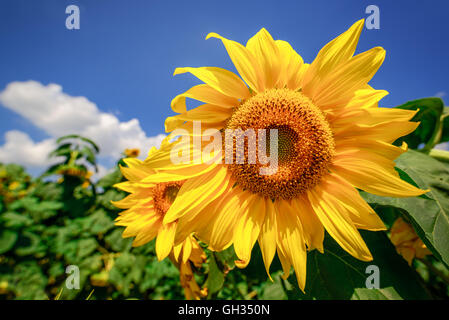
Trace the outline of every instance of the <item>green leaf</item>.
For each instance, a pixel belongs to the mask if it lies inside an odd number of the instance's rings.
[[[105,238],[105,243],[113,250],[118,252],[127,250],[131,248],[132,244],[132,238],[123,238],[122,235],[124,228],[118,228],[109,233]]]
[[[443,124],[442,134],[441,138],[440,143],[449,141],[449,107],[445,106],[444,108],[443,115],[443,121],[442,126]]]
[[[81,149],[80,154],[84,156],[85,156],[87,161],[92,165],[94,166],[97,171],[97,168],[95,155],[91,148],[85,146]]]
[[[115,184],[120,182],[122,178],[122,175],[119,169],[117,167],[117,169],[110,173],[106,175],[97,182],[97,186],[99,187],[106,188],[112,187]]]
[[[95,239],[91,238],[86,238],[88,239],[82,239],[78,241],[78,258],[83,258],[90,255],[91,254],[95,251],[98,246],[98,242]]]
[[[275,274],[277,275],[272,275],[274,282],[268,281],[264,282],[262,286],[263,287],[261,291],[260,298],[264,300],[284,300],[288,297],[287,296],[284,290],[282,283],[284,281],[281,277],[280,274]]]
[[[351,296],[351,300],[403,300],[393,287],[388,287],[386,288],[378,289],[356,288],[352,297]]]
[[[71,143],[67,143],[61,145],[56,149],[49,154],[49,157],[54,157],[63,156],[70,157],[71,151]]]
[[[371,232],[362,230],[361,233],[373,256],[373,261],[367,262],[361,261],[351,256],[342,249],[330,236],[326,236],[324,246],[324,255],[315,250],[308,254],[307,269],[307,280],[304,295],[295,284],[293,291],[286,291],[290,299],[329,299],[346,300],[357,296],[357,288],[366,288],[366,280],[372,273],[367,271],[367,266],[374,265],[379,268],[379,289],[383,289],[392,296],[391,290],[386,288],[392,287],[403,299],[431,299],[430,295],[421,283],[418,274],[408,266],[407,262],[399,255],[384,232]],[[289,279],[291,283],[297,284],[293,274]]]
[[[13,231],[9,230],[4,230],[0,232],[0,254],[6,253],[7,252],[11,249],[12,249],[18,237],[17,233]]]
[[[410,110],[419,110],[419,112],[415,115],[411,121],[420,122],[420,124],[415,131],[399,139],[394,143],[397,145],[401,145],[404,140],[410,148],[417,149],[421,143],[426,144],[430,142],[434,134],[435,130],[438,130],[441,115],[442,115],[444,106],[443,101],[439,98],[426,98],[410,101],[395,108]]]
[[[209,257],[209,269],[208,276],[206,282],[206,286],[208,289],[208,297],[210,297],[221,289],[224,283],[224,275],[222,271],[218,268],[215,257],[213,253],[211,253]]]
[[[5,212],[2,216],[2,217],[5,222],[5,226],[9,228],[19,228],[25,226],[30,226],[33,224],[33,220],[27,215],[25,214],[21,214],[14,212]]]
[[[230,246],[230,247],[220,252],[216,252],[215,255],[217,265],[223,270],[224,269],[231,270],[235,268],[235,260],[239,260],[236,254],[235,253],[233,246]]]
[[[95,212],[87,218],[85,222],[91,234],[104,234],[114,226],[114,222],[113,221],[106,213],[103,209],[100,209]]]
[[[24,231],[19,238],[19,240],[17,243],[17,248],[15,251],[16,255],[21,256],[25,256],[45,252],[46,246],[42,243],[42,239],[39,235],[29,231]]]
[[[56,142],[58,144],[65,140],[70,139],[79,139],[89,144],[94,148],[97,153],[99,152],[99,147],[91,140],[87,138],[75,134],[72,134],[68,135],[58,138]]]
[[[369,194],[362,192],[362,195],[367,202],[376,206],[381,206],[398,208],[410,221],[414,227],[418,235],[435,256],[448,266],[449,264],[449,243],[448,239],[449,231],[449,169],[442,163],[420,152],[410,150],[403,154],[396,160],[397,166],[403,171],[423,190],[430,189],[430,191],[423,196],[406,198],[398,198],[382,197]]]

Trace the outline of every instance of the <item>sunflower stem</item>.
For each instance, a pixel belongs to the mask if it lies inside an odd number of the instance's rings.
[[[441,115],[439,121],[437,121],[437,122],[432,135],[430,139],[426,144],[423,149],[420,150],[421,152],[426,153],[430,153],[434,147],[436,145],[441,142],[443,127],[443,123],[445,118],[449,116],[449,114],[447,113]]]

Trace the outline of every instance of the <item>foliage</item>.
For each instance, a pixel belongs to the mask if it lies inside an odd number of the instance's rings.
[[[157,261],[153,241],[141,247],[132,248],[131,239],[122,239],[123,229],[113,225],[119,210],[111,205],[111,201],[122,199],[126,195],[112,186],[124,179],[117,166],[126,164],[120,159],[114,169],[95,183],[88,173],[90,168],[96,171],[96,155],[100,149],[87,138],[71,135],[58,139],[59,147],[50,154],[59,161],[38,178],[31,177],[19,166],[12,164],[0,165],[0,299],[138,299],[184,299],[179,279],[179,271],[168,259]],[[397,252],[389,239],[389,232],[361,232],[374,257],[374,261],[362,262],[352,257],[342,250],[331,237],[326,236],[324,254],[312,250],[308,255],[306,292],[299,290],[293,271],[283,280],[280,261],[276,257],[270,271],[273,282],[267,277],[258,245],[254,248],[250,264],[244,269],[238,269],[235,265],[236,256],[232,247],[222,252],[211,252],[204,247],[208,257],[206,265],[199,269],[195,268],[197,282],[208,289],[207,299],[447,299],[449,295],[449,152],[433,148],[439,143],[449,141],[449,110],[438,97],[411,101],[396,108],[419,110],[412,121],[421,121],[418,129],[413,133],[396,141],[396,146],[406,142],[411,149],[396,160],[397,170],[401,178],[429,192],[422,196],[409,198],[391,198],[372,195],[362,191],[362,195],[382,218],[389,229],[398,216],[409,222],[433,255],[415,259],[410,266]],[[66,268],[71,264],[80,268],[80,289],[66,289]],[[380,267],[380,288],[367,289],[368,266]]]

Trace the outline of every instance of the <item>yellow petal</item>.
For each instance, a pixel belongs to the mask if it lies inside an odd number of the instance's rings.
[[[209,33],[206,38],[206,40],[212,37],[220,39],[224,44],[229,55],[237,70],[246,83],[249,85],[251,89],[257,92],[262,92],[264,89],[261,76],[262,74],[259,63],[255,58],[253,54],[244,46],[239,43],[225,38],[215,33]]]
[[[174,75],[190,72],[202,81],[209,85],[211,87],[225,95],[239,99],[247,99],[250,95],[249,91],[245,84],[238,76],[231,72],[227,70],[221,68],[215,67],[204,67],[196,68],[187,67],[183,68],[178,68],[175,70]]]
[[[185,263],[188,261],[192,252],[192,243],[190,239],[189,238],[185,240],[183,248],[182,262]]]
[[[294,208],[289,201],[283,200],[278,200],[274,203],[277,207],[276,222],[278,233],[278,247],[280,247],[283,255],[287,258],[295,270],[298,285],[303,292],[305,287],[306,279],[307,253],[305,244],[305,240],[303,236],[303,228],[297,216]]]
[[[364,261],[371,261],[372,257],[370,252],[361,236],[349,217],[346,209],[338,205],[338,203],[325,192],[327,186],[324,179],[322,185],[318,186],[313,190],[308,190],[308,196],[311,204],[317,215],[327,231],[343,249],[353,256]]]
[[[213,212],[215,219],[211,221],[212,227],[210,234],[210,238],[208,242],[210,250],[221,251],[231,245],[235,230],[235,226],[239,218],[247,213],[249,209],[249,202],[250,194],[247,192],[239,190],[239,187],[235,187],[232,192],[225,194],[215,212]]]
[[[379,114],[378,109],[387,110],[391,110],[393,109],[382,108],[378,108],[378,102],[389,93],[384,90],[365,89],[355,90],[354,95],[347,104],[343,104],[338,110],[333,106],[325,109],[332,127],[341,127],[345,125],[353,123],[364,124],[374,124],[381,123],[383,119],[375,119],[375,115]],[[387,120],[398,120],[392,117]]]
[[[318,249],[322,254],[323,250],[324,229],[322,224],[311,206],[309,201],[307,197],[302,196],[292,200],[292,205],[303,227],[304,237],[309,250]]]
[[[314,100],[316,104],[323,108],[345,105],[353,96],[356,90],[360,89],[369,82],[382,64],[385,58],[385,50],[380,47],[375,47],[352,58],[349,61],[342,65],[324,80],[320,81],[320,83],[316,85],[314,94],[309,96]],[[309,94],[305,90],[305,94]]]
[[[335,146],[336,156],[337,158],[341,154],[347,153],[351,151],[358,152],[357,151],[374,153],[392,161],[399,157],[403,153],[407,151],[407,146],[405,142],[399,147],[381,141],[363,138],[362,139],[353,137],[355,138],[342,139],[338,139]]]
[[[265,218],[265,200],[257,195],[252,197],[249,203],[249,209],[241,215],[235,229],[233,240],[235,253],[239,257],[240,261],[236,262],[237,267],[246,267],[250,261],[252,249],[260,233],[261,228]]]
[[[167,257],[171,251],[173,247],[176,229],[176,223],[170,223],[161,226],[158,233],[156,241],[156,252],[158,260],[160,261]]]
[[[266,29],[262,28],[258,33],[248,40],[246,47],[254,56],[258,63],[261,67],[262,71],[262,75],[264,80],[264,88],[267,89],[273,88],[277,83],[278,81],[281,69],[280,68],[280,51],[278,47],[272,37]]]
[[[235,107],[239,103],[237,99],[232,97],[227,96],[221,93],[210,86],[206,84],[201,84],[195,86],[191,88],[187,91],[177,96],[173,99],[171,103],[171,107],[173,111],[178,113],[182,113],[187,111],[186,104],[186,98],[189,98],[201,101],[205,103],[219,106],[225,108],[231,108]]]
[[[180,189],[174,201],[165,215],[164,219],[164,223],[172,222],[187,214],[194,215],[199,212],[212,201],[221,195],[228,185],[230,180],[229,173],[225,166],[218,166],[216,169],[211,171],[196,178],[191,178],[184,183]]]
[[[391,122],[386,122],[375,125],[364,125],[354,124],[349,126],[345,126],[342,130],[333,129],[335,140],[340,139],[357,137],[362,138],[368,138],[374,140],[379,140],[388,143],[392,143],[400,137],[404,136],[412,132],[419,126],[418,122],[390,121]]]
[[[280,72],[278,86],[282,88],[286,86],[288,88],[292,90],[298,90],[301,86],[303,78],[307,69],[304,64],[302,57],[292,48],[288,42],[280,40],[276,40],[275,43],[279,49],[280,61]]]
[[[385,225],[379,217],[360,195],[356,189],[345,180],[333,174],[330,174],[326,177],[327,181],[327,190],[328,196],[332,197],[334,201],[338,202],[339,205],[347,209],[347,214],[356,228],[374,231],[386,230]]]
[[[119,166],[122,173],[129,181],[138,181],[154,173],[154,171],[151,167],[147,166],[144,162],[139,159],[135,158],[125,158],[123,160],[128,167],[120,166],[122,165]]]
[[[348,30],[330,42],[320,50],[317,56],[308,69],[305,76],[303,89],[310,97],[314,97],[317,93],[318,85],[330,75],[337,70],[339,65],[349,60],[354,54],[358,41],[359,37],[364,25],[364,20],[362,19],[353,24]]]
[[[179,258],[183,248],[184,244],[184,242],[182,242],[174,246],[173,249],[173,255],[176,262],[179,262],[180,260]]]
[[[230,117],[232,113],[232,110],[213,105],[208,104],[204,104],[197,107],[193,109],[172,117],[170,118],[186,121],[200,121],[206,123],[212,123],[224,121]]]
[[[222,196],[212,201],[200,212],[196,212],[190,215],[185,215],[178,220],[177,234],[175,240],[175,244],[185,240],[190,234],[195,233],[195,235],[205,243],[210,243],[211,235],[215,219],[217,218],[223,207],[223,203],[227,202],[229,198],[234,196],[233,188],[234,181],[230,181],[225,189],[222,193]]]
[[[276,210],[274,205],[271,199],[265,199],[265,206],[266,210],[265,219],[261,228],[258,240],[262,255],[266,271],[271,280],[273,281],[270,274],[269,269],[273,259],[276,252],[276,239],[277,235],[276,220]]]
[[[143,182],[151,182],[155,183],[166,182],[178,181],[192,178],[200,176],[209,172],[218,167],[214,164],[197,164],[175,165],[172,164],[172,167],[165,167],[159,170],[156,174],[146,177]]]
[[[283,271],[283,273],[282,278],[285,280],[289,277],[290,273],[291,266],[291,262],[290,261],[282,251],[282,250],[281,246],[278,245],[277,247],[277,251],[279,259],[280,260]]]
[[[384,167],[373,161],[355,156],[353,157],[343,157],[334,160],[334,164],[331,170],[346,180],[354,186],[367,192],[382,196],[399,197],[408,197],[421,195],[427,192],[427,191],[419,189],[400,179],[400,177],[395,173],[391,167]],[[374,158],[374,154],[370,156]]]

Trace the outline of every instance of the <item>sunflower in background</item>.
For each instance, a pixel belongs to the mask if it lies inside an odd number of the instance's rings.
[[[411,265],[414,258],[422,259],[426,256],[431,254],[430,250],[426,246],[423,242],[418,236],[411,225],[403,220],[402,218],[398,218],[394,223],[391,228],[390,233],[390,239],[396,248],[396,251]]]
[[[140,153],[140,149],[136,148],[134,148],[128,149],[128,148],[124,150],[124,155],[127,157],[134,158],[138,157]]]
[[[201,289],[195,280],[192,265],[199,269],[207,258],[202,248],[191,234],[176,234],[177,220],[168,224],[163,224],[164,216],[174,202],[181,187],[185,181],[172,181],[160,183],[149,183],[145,181],[156,173],[145,161],[151,160],[156,161],[162,153],[154,147],[149,153],[147,160],[142,161],[134,157],[123,159],[126,166],[120,167],[122,173],[128,181],[117,183],[115,187],[129,193],[127,197],[119,201],[112,202],[116,207],[127,210],[121,212],[116,219],[116,225],[125,227],[123,237],[134,237],[133,246],[141,246],[156,238],[156,255],[160,261],[168,256],[175,266],[179,269],[181,285],[184,289],[186,299],[193,299],[197,300],[207,296],[207,288]],[[169,144],[167,137],[162,143],[161,149]],[[175,247],[175,238],[180,239]]]
[[[112,204],[121,209],[127,209],[120,213],[116,220],[116,225],[126,227],[123,233],[123,237],[136,237],[133,241],[133,246],[140,246],[156,238],[156,251],[158,259],[161,260],[167,257],[172,249],[176,228],[177,221],[167,224],[162,223],[165,214],[170,207],[184,181],[180,181],[157,183],[146,183],[141,180],[155,173],[150,167],[145,166],[143,162],[136,158],[126,158],[122,160],[128,167],[119,166],[123,175],[128,181],[116,184],[115,187],[131,194],[121,200],[112,202]]]
[[[177,222],[176,233],[187,235],[193,232],[213,250],[220,251],[232,245],[239,259],[236,266],[245,267],[249,263],[254,242],[259,242],[267,273],[276,252],[282,264],[285,278],[293,265],[300,289],[305,288],[307,251],[314,249],[323,252],[324,229],[328,232],[345,251],[363,261],[372,260],[372,256],[357,229],[385,230],[385,226],[375,212],[360,196],[356,188],[381,196],[400,197],[418,196],[426,192],[403,181],[395,170],[394,159],[407,150],[407,146],[397,147],[391,144],[398,138],[415,130],[419,123],[409,121],[417,111],[378,108],[378,101],[389,92],[375,89],[367,85],[385,59],[385,49],[376,47],[354,56],[356,46],[365,21],[361,20],[325,46],[310,65],[306,63],[286,41],[276,40],[263,28],[244,45],[211,32],[206,38],[219,38],[224,45],[240,76],[224,69],[213,67],[177,68],[174,75],[189,72],[204,82],[175,97],[172,102],[172,110],[179,114],[166,119],[166,128],[168,132],[181,128],[193,135],[193,121],[201,121],[202,128],[219,130],[234,129],[277,129],[279,168],[270,175],[262,175],[259,170],[267,165],[263,163],[227,164],[223,161],[211,163],[193,162],[174,165],[170,158],[171,149],[179,144],[166,144],[153,159],[146,159],[144,164],[135,168],[135,174],[146,183],[158,184],[185,181],[177,192],[177,199],[165,213],[161,224],[167,227]],[[197,99],[205,104],[187,111],[186,98]],[[154,169],[155,174],[148,176],[147,167]],[[180,236],[175,245],[186,239]],[[246,151],[245,160],[250,156]]]

